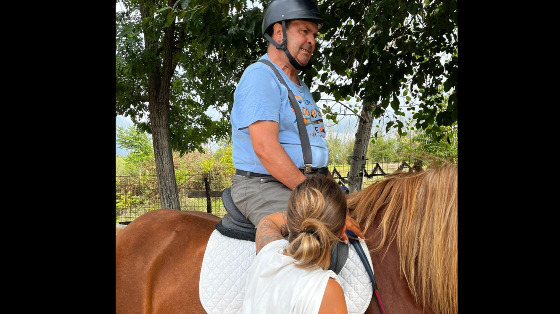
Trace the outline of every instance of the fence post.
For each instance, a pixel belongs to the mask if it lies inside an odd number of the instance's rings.
[[[205,176],[204,179],[206,195],[207,203],[207,213],[212,213],[212,209],[211,198],[210,194],[211,194],[209,179]]]

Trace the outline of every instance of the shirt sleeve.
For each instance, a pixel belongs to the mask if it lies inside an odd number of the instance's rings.
[[[283,99],[287,99],[287,90],[280,88],[279,83],[273,72],[269,69],[266,69],[267,65],[258,62],[249,67],[242,77],[236,89],[234,96],[234,113],[236,117],[238,129],[246,128],[254,122],[263,120],[279,122],[280,112]]]

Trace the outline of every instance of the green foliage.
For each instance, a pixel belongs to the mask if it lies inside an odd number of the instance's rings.
[[[223,141],[225,142],[220,143],[220,146],[214,154],[214,158],[218,161],[217,164],[222,166],[221,170],[226,177],[232,177],[235,173],[235,168],[233,164],[232,151],[232,146],[231,142],[227,142]]]
[[[118,176],[125,175],[125,166],[124,157],[123,157],[119,154],[117,154],[116,159],[116,175]]]
[[[116,70],[117,114],[128,116],[143,131],[152,133],[149,115],[148,100],[154,101],[169,98],[169,139],[173,150],[182,155],[194,151],[203,152],[203,144],[210,140],[219,140],[230,136],[229,114],[233,101],[233,90],[245,67],[265,52],[265,45],[260,42],[260,23],[262,16],[260,9],[250,7],[249,2],[242,0],[220,1],[185,0],[177,1],[170,7],[167,1],[117,0],[124,10],[116,13],[117,44],[116,59]],[[149,95],[151,75],[162,82],[151,86],[158,89],[165,82],[161,76],[170,66],[173,70],[168,95],[166,90],[162,90],[161,94]],[[216,121],[207,113],[211,106],[223,115]],[[172,55],[165,55],[168,50]],[[166,49],[170,43],[173,47]]]
[[[441,97],[435,96],[436,101],[433,102],[434,106],[430,111],[430,115],[434,116],[436,119],[430,119],[420,114],[415,114],[413,117],[418,128],[416,135],[412,138],[412,142],[416,144],[415,150],[423,152],[435,157],[440,158],[456,163],[458,159],[458,124],[456,118],[451,118],[450,116],[457,113],[450,112],[449,107],[449,98],[457,97],[455,92],[449,96],[445,95]],[[445,89],[441,85],[440,90]]]
[[[353,149],[354,141],[349,139],[345,139],[338,137],[327,137],[327,141],[329,146],[329,160],[331,164],[349,164],[349,159],[352,154]]]
[[[126,191],[123,193],[117,193],[116,196],[116,211],[120,211],[124,209],[132,207],[139,204],[140,197],[138,196],[132,195],[131,191]]]
[[[402,158],[398,153],[397,149],[398,147],[397,139],[381,137],[369,144],[368,146],[367,157],[368,158],[373,161],[378,162],[388,162],[397,161]]]
[[[259,32],[263,12],[257,7],[252,7],[253,1],[237,0],[182,0],[176,1],[116,0],[125,10],[116,13],[116,114],[129,116],[138,130],[152,134],[152,121],[157,122],[157,140],[169,140],[177,161],[194,152],[204,155],[204,144],[210,141],[227,140],[230,136],[229,114],[233,103],[233,91],[245,68],[266,52],[266,43]],[[322,93],[331,96],[351,114],[358,114],[364,106],[373,106],[375,117],[387,116],[389,108],[394,112],[385,130],[396,129],[401,136],[407,135],[406,124],[401,120],[406,111],[414,111],[415,127],[425,130],[425,138],[406,143],[420,149],[438,151],[432,144],[446,140],[453,151],[455,137],[444,135],[452,133],[457,121],[457,73],[458,67],[457,0],[370,1],[338,0],[318,3],[325,22],[319,33],[319,43],[313,68],[303,74],[303,80],[310,86],[317,101]],[[191,176],[204,168],[216,184],[224,184],[220,178],[228,176],[230,167],[226,160],[213,159],[194,163],[198,169],[175,167],[178,173]],[[130,173],[135,165],[145,174],[154,174],[154,165],[139,153],[124,161]],[[337,123],[339,113],[332,110],[332,105],[324,105],[324,117]],[[333,161],[352,154],[343,150],[337,152],[333,149]],[[208,113],[211,108],[222,114],[216,122]],[[389,155],[388,148],[378,147],[383,157]],[[255,1],[267,7],[270,0]],[[169,126],[169,137],[165,139],[165,126]],[[399,143],[396,150],[398,154],[405,147]]]
[[[416,152],[420,152],[454,163],[458,163],[458,154],[457,127],[449,126],[451,127],[445,127],[433,126],[435,127],[425,130],[426,131],[419,130],[412,140],[409,150],[410,153]],[[433,130],[437,127],[437,131]]]
[[[415,159],[441,159],[454,163],[458,163],[457,144],[457,129],[456,125],[451,127],[438,127],[436,124],[433,128],[438,128],[439,132],[434,132],[428,133],[432,128],[425,130],[414,130],[406,136],[400,136],[398,132],[384,133],[383,131],[373,136],[371,141],[368,146],[367,157],[370,161],[377,162],[391,162]],[[352,153],[354,143],[353,139],[335,137],[333,138],[327,138],[330,150],[329,155],[330,165],[350,164],[350,159],[349,157]]]
[[[406,133],[404,126],[399,117],[406,115],[402,108],[411,108],[417,111],[417,116],[421,121],[415,127],[425,128],[434,123],[441,126],[452,126],[457,120],[458,27],[457,0],[448,1],[438,0],[429,2],[422,0],[403,1],[383,0],[378,1],[352,0],[326,1],[318,4],[326,22],[320,30],[321,45],[316,63],[317,69],[308,73],[308,80],[315,78],[319,92],[333,95],[336,101],[341,101],[350,112],[360,112],[355,108],[371,104],[377,105],[374,112],[376,118],[386,114],[389,107],[393,109],[392,124],[387,124],[386,132],[395,127],[401,136]],[[441,104],[445,95],[452,95],[446,100],[446,111],[438,111],[437,107]],[[354,106],[346,102],[351,97],[359,102]],[[399,97],[404,98],[404,105],[400,105]],[[336,113],[329,113],[336,118]]]
[[[205,190],[203,177],[209,179],[212,190],[221,190],[231,185],[231,180],[234,173],[234,169],[231,157],[231,145],[224,141],[215,153],[208,149],[203,152],[193,152],[182,155],[176,152],[174,154],[174,162],[178,188],[179,187],[187,189],[201,190]]]
[[[153,173],[154,167],[154,153],[151,139],[148,134],[142,131],[137,126],[130,126],[126,128],[118,126],[116,130],[117,134],[116,142],[119,147],[124,149],[128,152],[127,156],[122,157],[121,171],[124,175]],[[140,169],[142,169],[140,173],[135,173]]]
[[[214,159],[210,158],[207,158],[202,160],[200,166],[200,170],[203,175],[207,175],[211,173],[214,165]]]

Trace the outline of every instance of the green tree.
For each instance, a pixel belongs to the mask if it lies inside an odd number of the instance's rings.
[[[219,148],[215,151],[214,157],[218,162],[219,165],[222,165],[221,173],[223,173],[227,177],[232,178],[235,173],[235,168],[233,164],[232,151],[232,145],[231,141],[222,141]]]
[[[411,140],[405,146],[406,155],[413,156],[418,159],[422,159],[425,158],[435,162],[434,160],[444,160],[453,163],[458,163],[458,151],[457,128],[456,126],[447,126],[443,127],[435,125],[427,130],[416,130]]]
[[[179,154],[175,154],[175,162],[178,179],[178,185],[184,188],[198,190],[202,190],[205,188],[204,183],[204,178],[209,180],[212,190],[222,190],[231,185],[231,180],[235,171],[231,157],[231,145],[226,142],[221,142],[219,148],[214,152],[208,148],[203,154],[197,151],[179,156]]]
[[[262,10],[251,5],[260,4],[265,8],[270,1],[180,0],[176,1],[118,0],[125,10],[117,12],[117,114],[129,116],[138,127],[152,134],[159,188],[163,207],[178,208],[172,151],[183,153],[202,149],[202,143],[229,136],[228,115],[232,105],[233,90],[244,69],[266,51],[266,44],[261,37]],[[405,110],[415,110],[416,127],[425,128],[434,122],[440,126],[450,126],[457,121],[457,70],[458,66],[457,1],[396,1],[392,0],[368,1],[339,0],[318,2],[326,22],[319,32],[319,44],[314,68],[303,73],[303,79],[311,88],[318,103],[321,94],[326,94],[361,118],[354,142],[351,169],[352,177],[356,177],[364,161],[358,157],[366,155],[373,119],[385,114],[390,105],[394,112],[387,129],[396,128],[401,135],[406,133],[402,119]],[[223,114],[221,121],[213,121],[206,113],[210,105]],[[337,121],[338,112],[334,112],[331,106],[323,105],[326,119]],[[434,107],[444,101],[445,94],[449,96],[445,110],[439,111]],[[399,97],[406,99],[404,106],[400,106]],[[356,99],[356,105],[350,105],[350,99]]]
[[[359,179],[358,172],[365,161],[360,158],[366,151],[361,145],[368,145],[372,119],[386,114],[389,106],[393,109],[391,120],[386,127],[387,131],[395,127],[400,135],[406,135],[405,123],[401,120],[407,110],[415,111],[416,127],[422,129],[434,124],[444,127],[456,124],[457,120],[458,26],[457,1],[429,0],[396,1],[392,0],[370,1],[341,0],[337,1],[323,1],[318,5],[324,14],[325,24],[319,37],[322,42],[315,69],[309,73],[308,81],[315,77],[318,85],[315,96],[319,97],[321,93],[334,96],[335,102],[344,103],[344,107],[360,117],[355,143],[354,156],[350,171],[350,191],[356,190],[357,185],[351,182]],[[325,104],[326,117],[336,119],[337,112]],[[447,102],[444,110],[438,110],[443,102]],[[348,103],[351,98],[357,100],[355,105]],[[401,107],[399,97],[404,98],[404,103]]]
[[[124,161],[124,157],[119,154],[117,154],[116,159],[116,167],[115,171],[117,176],[121,176],[125,175],[125,172],[124,167],[125,169]]]
[[[354,142],[347,138],[335,137],[328,137],[327,140],[329,147],[329,163],[337,165],[338,164],[345,164],[349,162],[349,157],[352,153],[353,143]]]
[[[398,144],[396,139],[392,137],[379,137],[377,140],[368,146],[368,151],[367,155],[370,160],[374,162],[389,162],[398,160],[397,150]]]
[[[356,114],[365,107],[372,107],[376,118],[382,115],[390,105],[396,116],[404,116],[403,108],[410,110],[417,110],[418,127],[423,128],[435,122],[439,125],[449,126],[457,121],[458,28],[457,1],[429,0],[396,1],[390,0],[370,1],[341,0],[322,2],[319,6],[324,15],[325,25],[321,29],[321,45],[316,69],[307,74],[317,78],[318,88],[315,95],[319,97],[321,92],[334,96],[335,101],[344,101],[353,98],[358,100],[356,106],[346,102],[346,106]],[[386,129],[397,128],[401,135],[405,132],[404,124],[395,121],[394,124],[388,124]],[[405,97],[405,106],[400,106],[399,96]],[[444,111],[438,110],[443,101],[447,103]],[[451,96],[444,100],[446,94]],[[335,117],[337,112],[331,112]]]
[[[127,151],[127,155],[121,158],[123,160],[122,171],[123,175],[128,175],[149,174],[150,170],[154,168],[154,152],[151,139],[148,134],[137,127],[133,125],[126,128],[119,126],[117,126],[116,142],[119,147]]]
[[[202,143],[229,136],[228,112],[232,105],[233,87],[239,78],[243,69],[264,51],[254,43],[260,31],[258,22],[262,14],[258,8],[249,8],[244,0],[225,1],[179,0],[116,0],[121,9],[116,12],[116,110],[118,114],[130,117],[134,124],[142,130],[152,134],[158,185],[162,207],[180,209],[173,160],[173,150],[183,154],[196,150],[203,151]],[[206,112],[210,106],[225,114],[221,120],[214,122]]]

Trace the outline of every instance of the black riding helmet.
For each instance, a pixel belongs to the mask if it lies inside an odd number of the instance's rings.
[[[305,20],[312,21],[320,25],[323,21],[319,12],[317,4],[311,0],[273,0],[269,5],[264,14],[262,26],[262,32],[264,37],[278,49],[284,50],[291,64],[298,70],[304,70],[311,67],[311,59],[305,67],[299,64],[288,51],[286,42],[287,40],[285,22],[291,20]],[[272,27],[275,23],[282,22],[283,40],[281,44],[276,43],[270,36]]]

